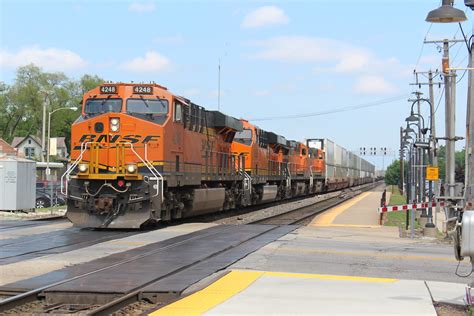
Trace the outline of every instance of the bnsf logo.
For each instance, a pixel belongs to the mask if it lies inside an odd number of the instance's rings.
[[[124,135],[126,136],[118,135],[96,134],[84,134],[79,141],[80,143],[89,142],[96,142],[101,143],[99,142],[118,143],[136,143],[140,142],[144,144],[149,142],[158,140],[160,136],[156,135]],[[75,150],[80,150],[82,146],[78,145],[73,148]]]

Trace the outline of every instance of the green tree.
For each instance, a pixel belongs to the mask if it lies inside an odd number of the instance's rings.
[[[400,161],[398,160],[394,160],[387,168],[385,172],[385,183],[388,185],[398,185],[400,181]]]
[[[455,182],[464,182],[465,162],[465,150],[464,149],[455,152]],[[446,173],[445,167],[446,159],[445,160],[446,154],[446,150],[445,146],[440,146],[437,151],[440,180],[444,181]]]
[[[99,76],[85,74],[77,81],[69,79],[65,74],[58,72],[52,73],[43,71],[37,66],[31,64],[17,69],[16,78],[11,86],[0,81],[0,137],[9,142],[16,136],[41,135],[43,104],[47,103],[47,113],[62,107],[80,107],[83,94],[104,82]],[[66,110],[68,111],[58,111],[53,114],[51,125],[51,137],[65,137],[68,148],[70,144],[70,133],[71,125],[80,114],[80,111]]]

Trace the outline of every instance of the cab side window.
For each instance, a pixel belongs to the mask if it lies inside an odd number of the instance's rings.
[[[180,123],[182,123],[182,112],[183,108],[181,103],[176,101],[175,100],[174,107],[174,121]]]

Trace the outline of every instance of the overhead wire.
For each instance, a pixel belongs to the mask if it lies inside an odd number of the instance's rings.
[[[437,111],[439,106],[440,106],[441,102],[442,99],[445,91],[445,87],[443,84],[443,88],[438,100],[438,103],[434,112],[435,115]]]
[[[410,95],[404,94],[402,95],[396,96],[389,98],[377,101],[362,104],[346,106],[331,110],[310,113],[290,115],[280,116],[266,117],[254,118],[250,118],[249,121],[265,121],[287,119],[293,119],[298,118],[319,116],[324,115],[336,113],[343,112],[351,111],[360,109],[365,108],[378,106],[390,103],[404,99]]]
[[[423,53],[424,48],[425,44],[424,42],[426,39],[433,25],[433,23],[430,23],[430,24],[424,37],[424,39],[421,46],[420,50],[415,67],[415,71],[416,70],[418,66]]]

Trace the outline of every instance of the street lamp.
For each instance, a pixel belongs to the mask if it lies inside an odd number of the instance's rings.
[[[443,23],[462,22],[467,20],[465,13],[461,10],[453,7],[452,5],[454,1],[452,0],[442,0],[442,6],[436,9],[429,12],[425,20],[432,23]],[[465,0],[467,6],[469,1],[470,0]]]
[[[50,136],[51,122],[51,118],[52,114],[60,110],[71,110],[75,111],[79,108],[75,107],[61,107],[49,112],[48,117],[48,126],[47,145],[47,154],[46,173],[47,179],[50,178],[50,170],[49,166],[50,160]]]

